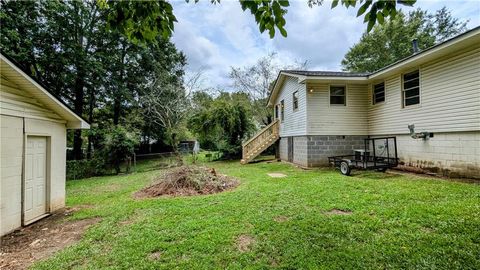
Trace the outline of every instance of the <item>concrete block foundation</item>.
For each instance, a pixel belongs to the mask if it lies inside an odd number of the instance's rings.
[[[447,133],[435,133],[433,138],[426,140],[412,138],[408,135],[388,135],[397,137],[398,158],[399,156],[401,168],[416,168],[443,176],[454,177],[463,177],[480,179],[480,132],[451,132]],[[364,149],[364,139],[369,136],[353,135],[305,135],[305,136],[293,136],[293,145],[289,146],[288,137],[282,137],[279,142],[280,148],[280,159],[291,162],[306,167],[315,167],[328,166],[328,157],[338,155],[351,155],[355,149]],[[293,147],[293,159],[288,160],[289,147]],[[371,136],[372,137],[386,137],[387,135]]]

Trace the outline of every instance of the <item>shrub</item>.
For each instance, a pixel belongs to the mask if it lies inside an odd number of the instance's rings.
[[[116,126],[111,128],[106,135],[105,142],[103,149],[103,155],[105,159],[105,163],[111,166],[115,170],[117,174],[120,172],[120,166],[122,162],[133,156],[134,152],[134,148],[138,141],[136,133],[127,131],[124,127],[120,126]]]
[[[66,177],[68,180],[72,180],[85,178],[102,175],[106,173],[104,164],[103,160],[99,158],[94,159],[86,160],[71,160],[67,161],[66,166]]]

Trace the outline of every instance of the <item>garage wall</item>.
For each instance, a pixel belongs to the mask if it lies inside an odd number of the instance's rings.
[[[46,184],[50,186],[50,212],[64,207],[65,203],[65,186],[66,170],[65,166],[66,162],[66,128],[65,124],[42,120],[32,119],[25,118],[25,133],[28,135],[49,136],[49,145],[47,150],[48,160],[50,161],[47,165],[48,171],[51,174],[46,176],[50,178],[50,184]]]
[[[66,171],[65,167],[66,159],[66,129],[65,124],[41,120],[1,115],[1,132],[0,136],[1,142],[1,161],[0,165],[1,173],[1,179],[0,192],[1,196],[0,207],[0,235],[4,235],[22,226],[21,222],[22,208],[21,204],[24,140],[26,135],[46,136],[48,141],[47,152],[48,157],[47,162],[47,187],[51,193],[47,195],[49,199],[49,211],[55,211],[65,206],[65,177]],[[25,121],[25,134],[23,130],[23,121]]]
[[[0,204],[0,236],[21,226],[21,197],[22,181],[23,147],[23,118],[0,115],[0,121],[1,130],[0,137],[0,151],[1,155],[0,164],[0,175],[1,179],[0,190],[1,199]]]

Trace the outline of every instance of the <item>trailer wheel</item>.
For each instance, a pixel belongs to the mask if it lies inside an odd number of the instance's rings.
[[[342,161],[340,164],[340,170],[343,175],[349,176],[351,173],[351,169],[347,161]]]
[[[376,172],[380,172],[385,173],[387,169],[388,168],[380,168],[376,170],[378,171]]]

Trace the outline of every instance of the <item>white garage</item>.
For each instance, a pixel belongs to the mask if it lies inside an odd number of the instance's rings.
[[[0,70],[0,124],[1,128],[0,135],[0,181],[0,235],[4,235],[22,226],[27,225],[49,215],[52,212],[65,206],[66,134],[66,129],[89,129],[88,123],[70,109],[63,103],[33,79],[24,73],[15,62],[1,53]]]

